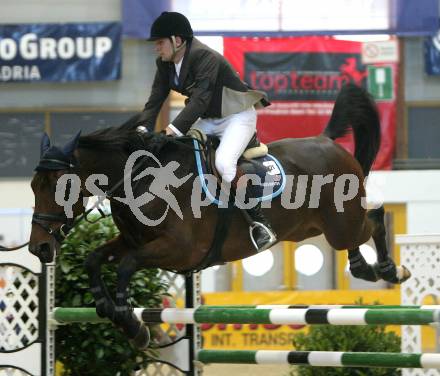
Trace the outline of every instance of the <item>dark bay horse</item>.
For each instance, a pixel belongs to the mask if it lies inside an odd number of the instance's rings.
[[[114,221],[121,234],[92,252],[85,262],[98,315],[108,317],[117,325],[121,327],[136,346],[145,348],[149,341],[148,329],[136,319],[127,301],[127,290],[132,275],[141,268],[160,268],[182,272],[196,269],[201,265],[212,245],[214,231],[220,211],[214,204],[200,207],[200,217],[195,216],[191,206],[191,196],[194,186],[198,185],[192,139],[186,138],[172,138],[159,133],[141,134],[137,130],[136,117],[119,127],[111,128],[76,138],[61,150],[51,146],[47,136],[42,143],[42,159],[31,184],[35,195],[35,210],[29,249],[44,262],[51,261],[54,250],[63,239],[63,227],[72,223],[56,195],[57,180],[68,174],[76,174],[80,180],[80,194],[73,206],[73,218],[84,212],[81,196],[89,196],[93,193],[85,183],[92,174],[104,174],[109,180],[99,182],[104,190],[112,189],[111,208]],[[366,195],[363,184],[380,146],[380,123],[375,103],[366,91],[354,85],[343,87],[337,98],[329,123],[320,136],[301,139],[286,139],[268,144],[269,152],[281,162],[287,176],[308,176],[305,203],[296,209],[285,208],[281,196],[273,199],[270,208],[264,209],[279,239],[298,242],[322,233],[335,250],[349,250],[350,271],[355,277],[370,281],[382,279],[391,283],[401,283],[411,275],[404,266],[397,267],[389,256],[386,246],[383,207],[367,211],[362,199]],[[172,166],[178,186],[171,186],[158,193],[174,197],[181,210],[181,214],[169,209],[168,204],[163,198],[153,194],[158,192],[151,175],[145,174],[133,184],[134,197],[145,195],[139,209],[147,218],[160,219],[154,226],[142,223],[126,203],[113,197],[124,197],[124,191],[119,183],[123,180],[125,166],[132,152],[147,150],[150,156],[142,159],[142,170],[155,169],[159,160],[162,166]],[[248,232],[248,227],[239,210],[234,208],[231,213],[229,232],[221,249],[218,263],[242,259],[255,254]],[[360,182],[356,191],[343,202],[343,211],[336,203],[337,178],[350,175]],[[111,297],[101,278],[100,271],[102,263],[117,263],[117,285],[115,299]],[[375,265],[367,265],[358,248],[371,237],[375,240],[379,263]],[[352,128],[355,144],[354,157],[333,140],[347,133]],[[318,205],[311,205],[313,176],[334,177],[321,186]],[[292,179],[292,203],[298,187],[298,179]],[[347,195],[349,188],[344,182],[342,192]]]

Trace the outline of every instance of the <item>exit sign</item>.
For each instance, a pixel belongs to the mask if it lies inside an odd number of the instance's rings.
[[[392,100],[394,95],[393,75],[392,66],[368,66],[368,91],[373,95],[376,100]]]

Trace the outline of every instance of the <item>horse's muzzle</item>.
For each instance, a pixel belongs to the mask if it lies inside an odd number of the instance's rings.
[[[55,254],[55,247],[53,246],[48,242],[44,242],[39,244],[36,246],[29,245],[29,249],[30,253],[38,257],[42,263],[49,263],[53,262]]]

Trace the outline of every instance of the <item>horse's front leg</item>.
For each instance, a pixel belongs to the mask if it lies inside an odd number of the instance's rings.
[[[130,281],[133,275],[138,269],[138,263],[132,255],[128,254],[124,256],[119,264],[117,272],[116,301],[115,299],[116,306],[115,309],[114,322],[117,326],[121,327],[131,342],[136,348],[145,349],[148,347],[150,340],[150,335],[148,327],[138,320],[128,302],[129,295],[128,293]]]
[[[120,246],[120,239],[118,238],[106,243],[90,253],[85,262],[85,268],[89,278],[90,289],[95,301],[97,315],[101,317],[107,317],[111,319],[114,317],[115,308],[114,303],[101,276],[101,268],[102,264],[119,261],[120,257],[120,252],[124,248]]]
[[[133,345],[140,349],[146,349],[150,341],[150,333],[148,327],[138,320],[128,302],[128,290],[130,281],[134,273],[140,269],[155,268],[185,270],[192,267],[194,262],[199,263],[204,256],[202,253],[195,261],[191,259],[191,254],[185,251],[175,252],[179,247],[179,243],[173,239],[168,237],[159,237],[144,245],[138,249],[128,249],[127,253],[120,261],[117,272],[116,300],[115,315],[114,323],[122,329],[130,340]],[[180,241],[180,250],[185,249]]]
[[[377,282],[380,278],[377,273],[376,268],[372,265],[368,264],[363,256],[360,251],[359,247],[351,250],[348,250],[348,254],[349,264],[350,271],[353,277],[371,282]]]

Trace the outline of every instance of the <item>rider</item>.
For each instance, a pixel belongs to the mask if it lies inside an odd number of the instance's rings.
[[[184,108],[172,122],[165,129],[166,135],[183,136],[191,127],[200,130],[204,133],[219,136],[220,144],[217,150],[215,163],[224,183],[229,184],[235,189],[239,177],[243,175],[243,171],[237,171],[237,162],[256,131],[257,114],[255,109],[269,105],[265,93],[250,89],[240,78],[223,56],[193,37],[193,31],[189,21],[184,15],[176,12],[163,12],[152,24],[149,41],[154,41],[158,57],[156,61],[157,69],[150,96],[141,115],[140,122],[147,125],[152,131],[159,112],[171,89],[187,96]],[[246,211],[252,220],[251,234],[258,252],[267,249],[276,241],[276,237],[261,209],[261,203]]]

